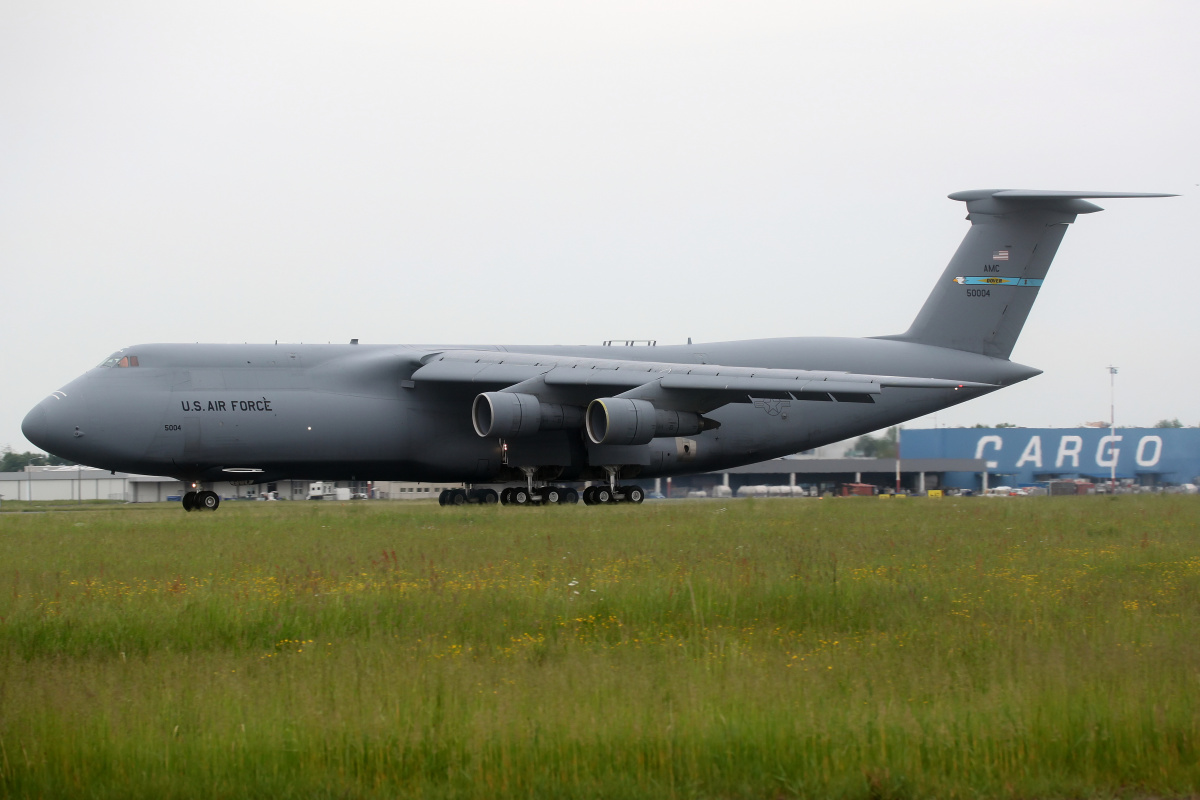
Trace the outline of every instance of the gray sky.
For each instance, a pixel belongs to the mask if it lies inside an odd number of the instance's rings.
[[[978,187],[1181,192],[1175,199],[1102,201],[1106,212],[1082,217],[1068,234],[1012,358],[1046,370],[1038,379],[938,415],[938,425],[1009,422],[1029,426],[1069,425],[1108,417],[1108,363],[1118,364],[1117,424],[1148,425],[1165,416],[1200,425],[1195,224],[1200,203],[1199,3],[1024,0],[989,2],[437,2],[0,2],[0,329],[8,356],[0,378],[0,443],[27,450],[19,421],[38,400],[122,346],[155,341],[324,341],[595,344],[609,338],[653,338],[662,343],[799,335],[874,335],[905,330],[966,230],[965,208],[944,195]]]

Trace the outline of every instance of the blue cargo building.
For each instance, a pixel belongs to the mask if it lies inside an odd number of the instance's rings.
[[[901,438],[901,458],[972,458],[986,460],[989,485],[1024,485],[1054,479],[1082,479],[1107,483],[1114,466],[1117,480],[1132,479],[1141,485],[1166,485],[1198,482],[1200,478],[1200,428],[1118,428],[1114,432],[1106,428],[942,428],[903,430]],[[982,486],[982,474],[973,472],[946,472],[943,484],[948,487],[978,489]]]

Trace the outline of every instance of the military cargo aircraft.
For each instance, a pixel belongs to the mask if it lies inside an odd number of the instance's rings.
[[[724,469],[794,453],[903,422],[1028,379],[1041,372],[1008,359],[1066,229],[1079,215],[1102,210],[1087,199],[1172,196],[1142,193],[978,190],[949,195],[967,206],[971,228],[905,333],[867,338],[781,338],[664,346],[359,345],[147,344],[122,349],[39,403],[22,422],[28,440],[55,455],[99,468],[176,477],[192,486],[182,500],[184,509],[216,509],[221,499],[209,487],[218,480],[259,484],[286,478],[462,482],[467,488],[442,494],[444,504],[578,502],[576,483],[596,482],[582,492],[585,503],[641,502],[645,492],[634,480]]]

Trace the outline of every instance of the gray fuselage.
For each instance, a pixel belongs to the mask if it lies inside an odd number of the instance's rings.
[[[104,469],[173,476],[188,481],[294,478],[493,482],[518,479],[520,465],[554,470],[556,480],[601,478],[603,465],[621,465],[626,476],[656,477],[712,470],[790,454],[915,418],[983,394],[987,389],[884,389],[872,403],[753,398],[719,407],[707,415],[721,426],[687,437],[656,438],[647,444],[627,447],[594,445],[577,428],[506,441],[478,436],[471,424],[471,402],[486,386],[415,382],[409,379],[429,355],[462,349],[543,354],[551,358],[572,357],[921,376],[1010,386],[1039,372],[1006,360],[939,347],[885,339],[783,338],[661,347],[294,345],[151,344],[127,348],[42,401],[27,417],[23,427],[29,440],[59,456]],[[122,356],[137,367],[112,364]]]

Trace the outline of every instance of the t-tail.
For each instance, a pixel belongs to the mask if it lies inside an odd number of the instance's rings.
[[[931,345],[1008,359],[1068,226],[1078,215],[1103,210],[1084,198],[1174,197],[1169,194],[1096,192],[1003,190],[974,190],[949,194],[950,199],[966,201],[971,228],[907,332],[901,334],[882,337]]]

